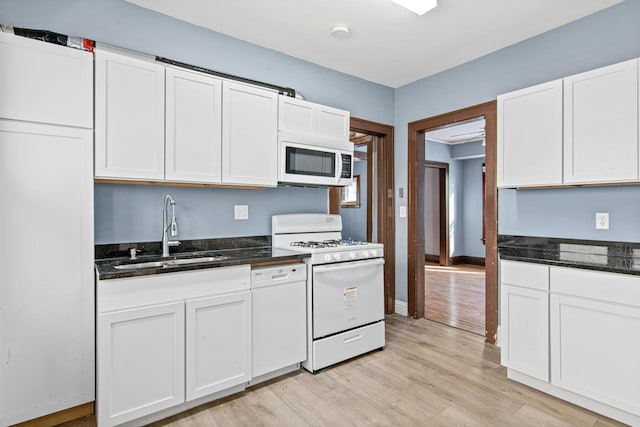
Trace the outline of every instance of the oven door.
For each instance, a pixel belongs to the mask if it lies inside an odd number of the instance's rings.
[[[383,274],[384,258],[313,266],[312,280],[313,316],[313,335],[314,339],[329,335],[384,319],[384,283]]]

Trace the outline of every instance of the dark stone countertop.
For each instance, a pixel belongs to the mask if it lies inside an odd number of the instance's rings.
[[[625,274],[640,275],[640,243],[569,239],[523,236],[499,235],[498,240],[499,255],[502,260],[511,260],[545,264],[550,265],[585,269]]]
[[[196,240],[182,241],[180,246],[170,248],[172,256],[161,258],[161,242],[128,243],[99,245],[95,246],[95,267],[99,280],[116,279],[194,270],[250,264],[268,264],[285,263],[297,260],[301,261],[310,255],[288,249],[272,248],[269,236]],[[196,261],[178,265],[159,265],[136,269],[119,269],[118,266],[132,264],[163,262],[175,260],[192,260],[210,257],[224,257],[224,259]],[[129,248],[135,248],[140,251],[136,259],[132,260],[129,255]]]

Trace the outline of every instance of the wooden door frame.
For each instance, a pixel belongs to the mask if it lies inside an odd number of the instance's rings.
[[[497,193],[496,170],[497,159],[496,124],[496,113],[497,105],[496,100],[409,123],[408,128],[408,299],[408,315],[415,318],[424,318],[425,299],[424,278],[424,188],[425,131],[436,128],[479,117],[485,117],[486,195],[486,202],[484,210],[486,229],[485,265],[486,271],[485,298],[486,302],[485,337],[487,342],[495,344],[497,336],[498,301],[497,266],[498,255],[497,250]]]
[[[350,130],[377,136],[378,140],[377,177],[377,204],[378,216],[377,227],[378,241],[384,244],[384,255],[385,259],[384,276],[385,313],[390,314],[395,313],[395,222],[394,179],[394,127],[389,125],[374,122],[362,119],[351,117]],[[340,188],[334,187],[329,190],[329,213],[338,213],[340,202]]]
[[[449,214],[448,191],[448,186],[449,164],[444,162],[429,161],[425,161],[423,166],[439,169],[439,193],[438,197],[439,201],[439,253],[439,265],[444,266],[448,266],[450,262],[449,245]]]

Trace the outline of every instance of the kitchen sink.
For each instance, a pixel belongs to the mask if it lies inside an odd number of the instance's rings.
[[[184,265],[221,261],[229,259],[229,256],[210,256],[206,257],[188,258],[178,259],[174,259],[157,261],[153,261],[113,265],[113,268],[120,270],[132,270],[152,268],[161,268]]]

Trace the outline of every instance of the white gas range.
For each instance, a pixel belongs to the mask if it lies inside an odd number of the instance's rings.
[[[385,344],[384,329],[384,261],[383,257],[384,249],[382,244],[341,240],[342,222],[340,215],[314,214],[291,214],[272,216],[272,246],[310,253],[307,283],[307,359],[302,366],[312,372],[373,350],[383,348]]]

